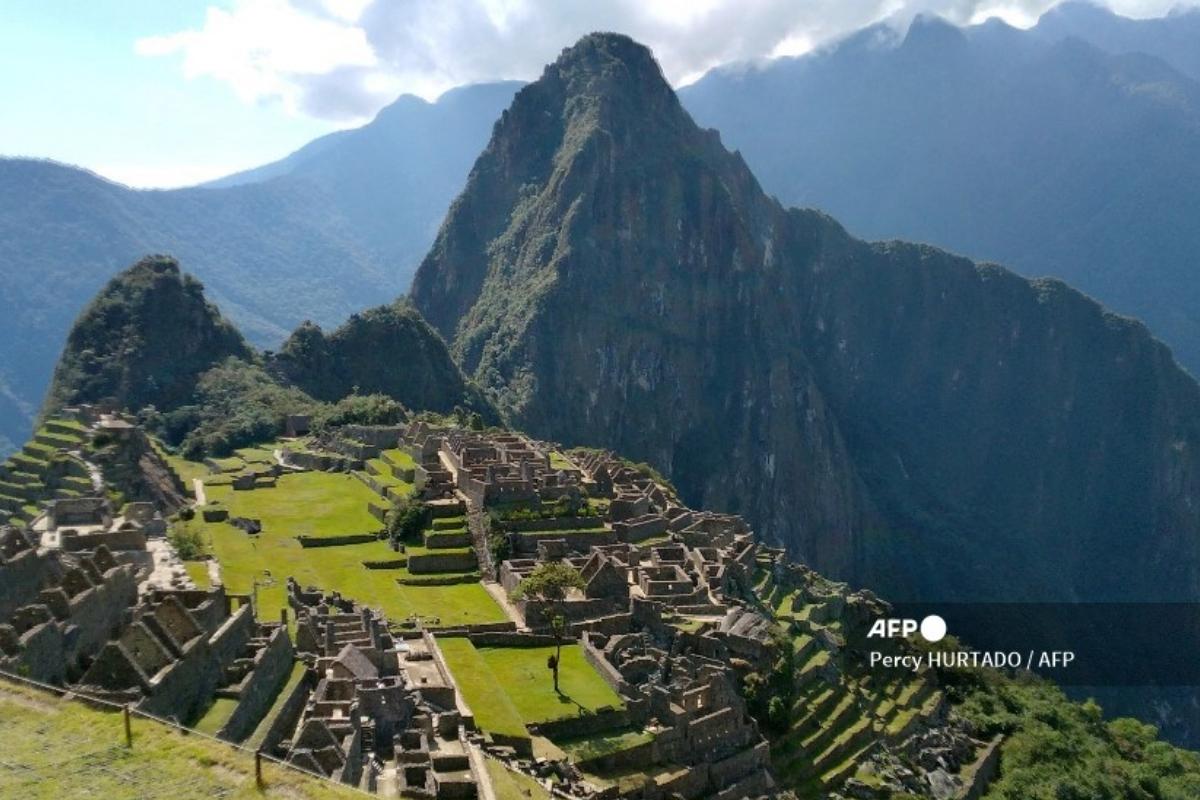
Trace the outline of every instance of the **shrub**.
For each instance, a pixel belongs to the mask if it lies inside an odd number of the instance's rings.
[[[186,524],[172,526],[168,536],[168,540],[182,560],[196,560],[205,555],[206,545],[202,534],[199,529]]]

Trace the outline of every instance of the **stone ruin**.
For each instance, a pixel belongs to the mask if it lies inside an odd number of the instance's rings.
[[[232,598],[220,587],[206,591],[153,589],[139,599],[136,569],[130,564],[120,564],[103,544],[88,554],[74,554],[56,550],[38,550],[21,531],[10,528],[0,532],[0,620],[0,670],[22,675],[41,682],[68,686],[92,696],[133,704],[145,712],[188,723],[222,689],[237,697],[246,679],[261,664],[260,650],[271,649],[276,675],[282,663],[291,666],[291,645],[284,628],[257,625],[245,597],[235,611]]]
[[[55,683],[78,679],[96,653],[122,626],[138,598],[136,572],[132,566],[119,564],[105,546],[87,555],[70,555],[57,551],[39,550],[20,529],[8,528],[0,530],[0,620],[0,669],[25,675],[40,682]]]
[[[145,551],[148,537],[160,537],[166,534],[167,523],[152,502],[134,502],[126,504],[121,514],[116,514],[106,497],[77,497],[51,500],[46,504],[45,514],[33,523],[32,529],[39,537],[41,546],[75,552],[94,550],[102,545],[111,551]]]
[[[407,640],[394,637],[384,617],[337,594],[301,588],[293,579],[288,582],[288,598],[297,620],[297,648],[311,668],[310,685],[289,718],[283,719],[273,746],[277,754],[303,769],[371,791],[420,798],[472,798],[478,795],[479,776],[465,732],[452,682],[431,656],[429,639],[414,631]]]

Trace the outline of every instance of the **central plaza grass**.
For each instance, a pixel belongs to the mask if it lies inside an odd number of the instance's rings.
[[[378,499],[375,493],[353,476],[343,473],[306,472],[281,476],[275,488],[262,488],[249,491],[236,491],[230,486],[206,486],[207,502],[219,502],[228,508],[231,516],[261,519],[264,533],[317,537],[367,533],[382,530],[382,524],[367,511],[367,503]]]
[[[108,800],[259,800],[282,797],[291,800],[335,800],[364,797],[359,792],[269,763],[263,764],[265,790],[255,789],[254,757],[195,734],[188,736],[161,724],[137,717],[132,720],[134,747],[125,748],[121,713],[98,710],[7,682],[0,682],[0,791],[0,797],[27,800],[59,800],[63,798],[104,798]]]
[[[621,707],[621,699],[584,658],[582,650],[577,644],[563,646],[560,673],[560,693],[555,693],[547,660],[554,652],[554,646],[525,648],[507,647],[475,647],[467,638],[442,638],[437,641],[480,729],[518,737],[525,734],[526,725],[574,716],[608,706]]]
[[[366,510],[366,503],[378,497],[355,478],[345,474],[313,472],[281,476],[276,487],[237,492],[226,486],[207,487],[208,500],[218,500],[229,509],[230,515],[261,519],[263,531],[251,536],[225,522],[204,523],[199,516],[185,525],[200,527],[210,551],[220,563],[222,581],[231,593],[256,594],[260,620],[275,620],[286,605],[286,580],[290,575],[303,585],[334,591],[379,610],[395,622],[414,617],[435,625],[505,622],[506,614],[478,582],[440,586],[406,586],[398,584],[396,578],[408,576],[406,569],[367,569],[363,562],[392,560],[399,557],[383,539],[354,545],[302,548],[296,535],[319,536],[376,531],[381,525]]]

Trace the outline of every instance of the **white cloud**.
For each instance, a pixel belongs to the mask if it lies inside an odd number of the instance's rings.
[[[467,83],[508,78],[532,79],[566,46],[591,30],[612,30],[628,34],[651,47],[671,82],[685,84],[714,66],[727,62],[803,53],[827,41],[886,18],[903,22],[920,12],[937,13],[961,25],[999,16],[1015,25],[1031,25],[1055,0],[609,0],[603,3],[592,0],[236,0],[230,10],[210,6],[201,28],[139,39],[136,52],[149,56],[180,55],[186,76],[209,76],[228,82],[246,102],[281,101],[289,110],[318,118],[346,122],[364,119],[404,91],[431,99],[450,87]],[[1132,16],[1161,15],[1178,0],[1109,0],[1114,9]]]
[[[149,164],[130,162],[108,162],[95,167],[94,172],[107,179],[137,189],[172,188],[195,185],[228,175],[256,164],[195,164],[191,163],[171,164]]]

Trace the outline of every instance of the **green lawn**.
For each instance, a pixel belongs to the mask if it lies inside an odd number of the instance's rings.
[[[212,703],[205,712],[192,726],[196,730],[214,737],[232,715],[238,704],[237,700],[228,698],[214,698]]]
[[[653,740],[654,735],[644,730],[622,729],[621,730],[609,731],[578,739],[554,741],[554,744],[566,753],[576,762],[597,758],[637,747]]]
[[[401,586],[396,578],[409,575],[405,569],[367,569],[362,562],[388,560],[397,556],[383,540],[361,544],[303,549],[293,537],[266,530],[256,536],[250,536],[226,523],[193,523],[203,525],[211,541],[211,551],[220,562],[223,583],[233,593],[252,593],[256,580],[259,616],[265,620],[275,620],[286,603],[286,580],[290,575],[304,585],[315,585],[327,591],[336,590],[351,598],[381,611],[390,619],[397,622],[415,616],[430,622],[435,620],[442,624],[465,624],[507,621],[504,612],[478,582],[445,586]]]
[[[134,746],[125,748],[121,714],[92,708],[5,682],[0,684],[0,741],[4,742],[0,766],[0,797],[27,800],[60,800],[64,798],[104,798],[108,800],[262,800],[267,797],[294,800],[334,800],[363,797],[357,791],[264,762],[265,792],[255,789],[254,757],[200,736],[186,736],[166,726],[136,716],[133,720]]]
[[[261,519],[264,533],[282,534],[292,537],[302,535],[315,537],[376,532],[382,529],[382,524],[367,511],[367,502],[377,500],[377,495],[353,476],[342,473],[306,472],[280,476],[277,487],[235,492],[231,486],[206,486],[207,500],[225,503],[231,515]]]
[[[184,565],[186,572],[199,589],[208,589],[210,585],[207,561],[185,561]]]
[[[382,452],[381,457],[402,468],[414,468],[416,465],[414,460],[408,452],[400,449],[390,449]]]
[[[270,729],[281,712],[284,704],[295,688],[303,678],[306,671],[306,665],[301,661],[295,661],[288,679],[273,700],[272,705],[244,745],[252,749],[257,749],[263,744]]]
[[[497,800],[550,800],[551,795],[545,788],[530,776],[511,771],[499,762],[491,758],[485,758],[486,765]]]
[[[481,729],[511,735],[525,735],[525,725],[559,719],[606,706],[622,706],[620,698],[584,659],[581,648],[574,644],[563,646],[560,673],[561,694],[555,694],[546,660],[554,651],[554,647],[516,648],[476,648],[466,638],[439,638],[438,643]]]

